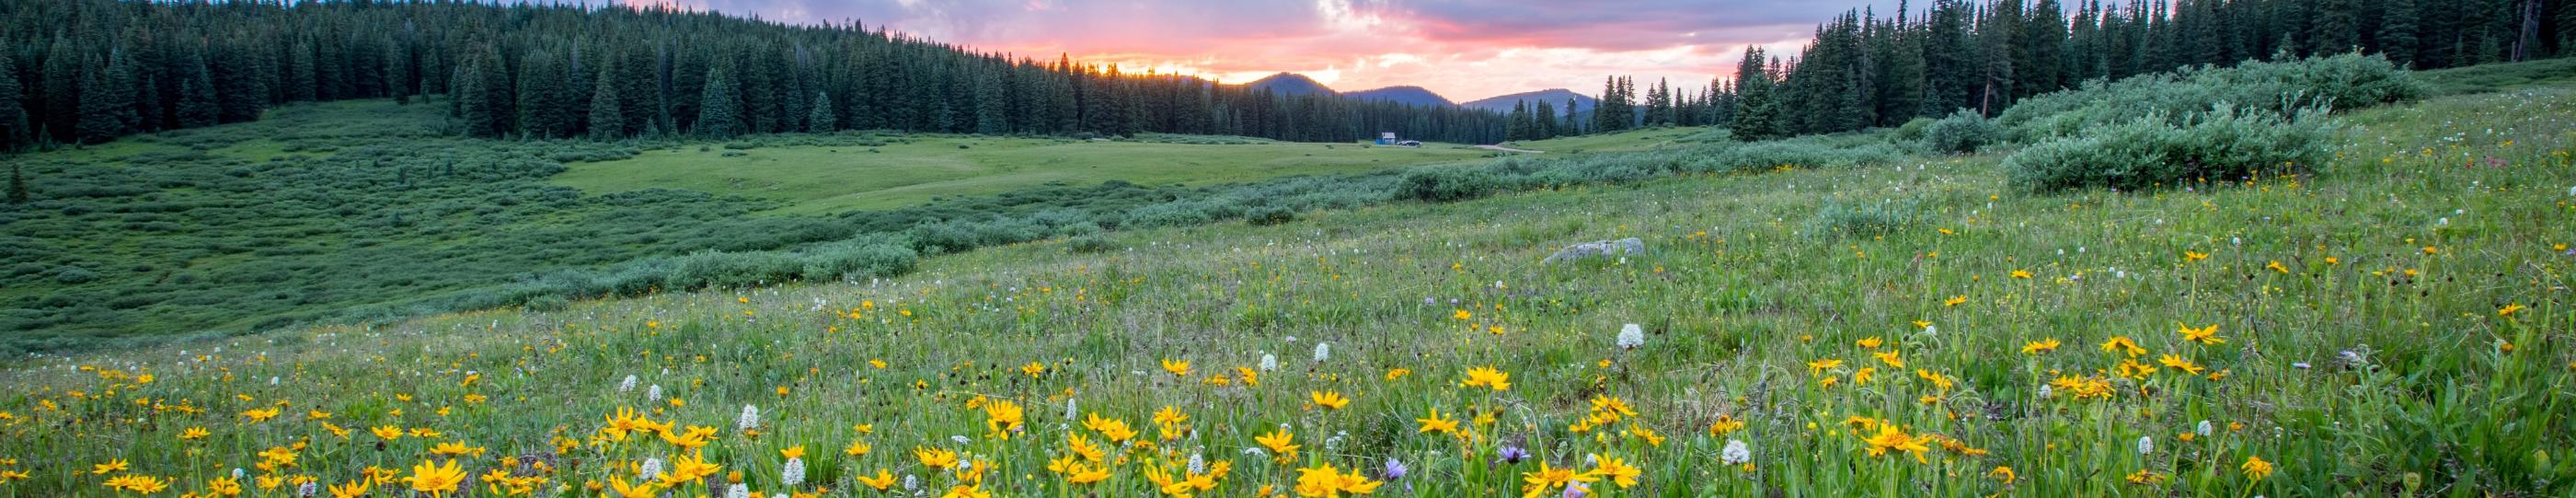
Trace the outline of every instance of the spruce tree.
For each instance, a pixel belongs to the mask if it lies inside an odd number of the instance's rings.
[[[413,80],[408,53],[402,49],[402,45],[398,42],[388,44],[383,58],[385,83],[387,90],[399,105],[409,105]]]
[[[318,98],[317,87],[319,65],[312,46],[308,43],[299,41],[288,48],[287,69],[283,77],[282,83],[285,91],[285,99],[290,102],[312,101]]]
[[[1512,111],[1507,115],[1506,124],[1505,141],[1516,141],[1529,139],[1530,134],[1528,129],[1532,116],[1525,102],[1516,102]]]
[[[174,113],[179,127],[186,128],[214,125],[220,122],[220,103],[216,94],[211,72],[200,58],[190,58],[198,61],[180,69],[184,72],[178,82],[178,99]]]
[[[12,162],[11,169],[10,184],[8,194],[8,201],[13,204],[23,204],[31,200],[22,169],[22,165]]]
[[[2062,73],[2066,65],[2066,45],[2069,32],[2063,9],[2057,0],[2041,0],[2030,10],[2022,26],[2020,46],[2017,54],[2021,59],[2015,66],[2016,73],[2020,78],[2016,89],[2021,96],[2028,96],[2055,91],[2066,86],[2066,80]]]
[[[694,133],[711,138],[728,138],[741,133],[739,97],[732,82],[721,67],[710,67],[707,72],[697,119],[694,123]]]
[[[33,138],[28,115],[21,102],[24,92],[8,50],[0,50],[0,151],[14,150]]]
[[[129,63],[120,55],[110,55],[103,68],[89,72],[79,108],[81,113],[77,124],[80,143],[92,144],[108,142],[128,132],[136,119],[133,102],[135,88],[134,75]]]
[[[2411,65],[2415,62],[2418,49],[2418,0],[2385,0],[2382,4],[2382,18],[2376,38],[2378,50],[2391,61],[2402,67]]]
[[[576,122],[565,70],[550,51],[540,50],[522,58],[515,104],[517,129],[523,135],[535,138],[553,138],[569,136],[573,133]]]
[[[1759,140],[1778,137],[1784,133],[1778,122],[1779,107],[1773,100],[1773,83],[1765,64],[1765,55],[1757,48],[1749,47],[1737,70],[1737,109],[1732,131],[1739,140]]]
[[[810,111],[807,120],[807,133],[831,133],[837,130],[837,121],[832,102],[827,93],[817,92],[810,104]]]
[[[1537,102],[1537,107],[1533,119],[1538,127],[1537,136],[1541,139],[1554,138],[1562,135],[1553,104],[1542,100]]]
[[[60,142],[78,141],[78,125],[82,112],[80,95],[84,85],[85,65],[78,59],[82,56],[74,50],[73,42],[62,36],[56,36],[42,65],[41,112],[43,119],[38,124],[52,135],[50,139]]]
[[[2313,54],[2323,55],[2353,51],[2360,43],[2359,33],[2361,25],[2356,13],[2355,0],[2317,0],[2313,11],[2314,17],[2310,27],[2309,44],[2313,49]]]
[[[611,59],[602,66],[589,104],[587,135],[596,140],[612,140],[625,137],[627,120],[623,111],[624,101],[620,95],[622,85],[617,79],[616,59]]]

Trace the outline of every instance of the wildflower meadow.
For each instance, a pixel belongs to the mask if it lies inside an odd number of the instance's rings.
[[[1307,212],[1273,225],[1234,223],[1110,232],[1081,252],[1059,238],[926,258],[911,275],[572,302],[552,310],[498,309],[11,361],[0,382],[0,496],[663,497],[1519,496],[1524,497],[1899,496],[2570,496],[2576,489],[2576,309],[2568,290],[2576,275],[2576,89],[2544,86],[2427,99],[2335,115],[2325,162],[2129,190],[2032,191],[2009,180],[2007,150],[1840,167],[1801,165],[1512,191],[1447,203],[1409,202]],[[1565,243],[1639,237],[1645,253],[1541,265]]]

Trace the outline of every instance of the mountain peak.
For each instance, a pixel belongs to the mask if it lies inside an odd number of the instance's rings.
[[[1599,102],[1595,98],[1565,89],[1551,89],[1498,96],[1459,104],[1463,107],[1490,110],[1498,112],[1510,112],[1516,105],[1524,102],[1533,105],[1543,102],[1556,106],[1563,106],[1569,100],[1576,101],[1576,108],[1572,110],[1561,108],[1555,110],[1559,115],[1589,109]]]
[[[1389,87],[1345,93],[1346,96],[1366,101],[1387,101],[1410,105],[1446,107],[1457,105],[1452,101],[1425,88],[1407,85]]]
[[[1282,95],[1300,95],[1313,94],[1338,95],[1334,90],[1304,75],[1286,72],[1282,72],[1247,83],[1246,87],[1256,90],[1266,89]]]

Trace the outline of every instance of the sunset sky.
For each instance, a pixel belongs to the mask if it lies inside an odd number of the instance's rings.
[[[870,30],[881,26],[947,43],[1050,60],[1061,52],[1083,61],[1117,64],[1129,71],[1181,72],[1238,84],[1278,72],[1302,73],[1343,92],[1399,85],[1420,85],[1459,102],[1524,91],[1563,87],[1594,95],[1607,75],[1634,75],[1641,83],[1669,77],[1676,86],[1702,87],[1714,76],[1727,75],[1747,44],[1760,44],[1776,52],[1792,52],[1810,37],[1815,25],[1842,11],[1871,3],[1861,0],[1614,0],[1606,1],[1390,0],[618,0],[627,3],[675,5],[793,23],[862,21]]]

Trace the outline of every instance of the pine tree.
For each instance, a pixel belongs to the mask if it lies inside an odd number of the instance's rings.
[[[540,50],[522,58],[516,95],[516,127],[520,134],[534,138],[557,138],[571,135],[576,124],[565,72],[551,52]]]
[[[220,102],[215,92],[212,74],[201,57],[189,57],[193,62],[182,68],[183,73],[178,82],[178,98],[174,112],[178,127],[185,128],[208,126],[219,123],[221,116]]]
[[[1557,137],[1562,135],[1553,104],[1542,100],[1537,102],[1537,106],[1533,119],[1537,128],[1536,132],[1537,138],[1544,139]]]
[[[1931,8],[1924,33],[1925,40],[1920,46],[1925,62],[1926,94],[1919,116],[1934,117],[1946,115],[1959,108],[1970,106],[1969,96],[1975,91],[1977,73],[1970,55],[1974,54],[1971,43],[1966,8],[1962,0],[1937,0]],[[1747,93],[1744,80],[1738,80],[1739,93]]]
[[[2061,73],[2066,65],[2066,41],[2069,34],[2067,21],[2063,14],[2063,9],[2057,0],[2039,0],[2029,13],[2020,33],[2021,40],[2016,53],[2020,59],[2015,66],[2016,74],[2021,78],[2016,87],[2022,97],[2055,91],[2066,86],[2066,81]]]
[[[0,152],[15,150],[32,138],[28,114],[22,103],[24,91],[18,77],[15,64],[7,50],[0,50]]]
[[[1765,65],[1765,56],[1758,48],[1748,47],[1746,55],[1739,64],[1736,80],[1738,99],[1732,131],[1737,138],[1744,140],[1761,140],[1781,136],[1784,132],[1778,121],[1779,108],[1773,100],[1773,82]]]
[[[1564,135],[1581,135],[1587,133],[1580,118],[1579,107],[1580,100],[1576,98],[1569,98],[1565,107],[1564,120],[1561,130]]]
[[[1892,126],[1921,115],[1926,88],[1925,62],[1916,29],[1904,26],[1901,19],[1898,24],[1881,31],[1879,55],[1877,113],[1879,126]]]
[[[997,71],[983,70],[979,69],[974,76],[974,129],[976,133],[996,135],[1006,133],[1010,130],[1006,105],[1007,103],[1005,89]]]
[[[807,133],[831,133],[837,130],[837,120],[832,102],[827,93],[818,91],[810,104],[811,108],[807,120]]]
[[[707,72],[697,119],[694,123],[694,133],[711,138],[728,138],[741,133],[739,95],[724,70],[719,67],[710,67]]]
[[[77,125],[80,143],[92,144],[108,142],[129,132],[137,118],[134,111],[135,74],[122,54],[111,54],[104,68],[88,72],[86,90],[81,97],[80,106],[81,114]]]
[[[30,198],[26,180],[23,174],[22,165],[12,162],[11,169],[10,184],[8,194],[8,201],[13,204],[23,204],[29,202]]]
[[[271,86],[263,76],[269,74],[274,69],[260,58],[258,50],[243,47],[236,40],[212,45],[215,49],[210,57],[219,109],[219,121],[227,123],[256,120],[270,102],[269,97]]]
[[[399,105],[409,105],[413,78],[410,67],[410,58],[399,43],[389,43],[383,57],[385,81],[388,91]]]
[[[50,139],[60,142],[78,141],[78,125],[82,112],[80,94],[84,85],[83,80],[86,66],[79,61],[80,56],[69,39],[62,36],[55,36],[41,69],[43,84],[41,90],[42,103],[40,111],[43,118],[39,124],[52,135]]]
[[[2376,37],[2379,51],[2391,61],[2401,66],[2412,65],[2419,49],[2418,40],[2418,0],[2384,0],[2382,20]]]
[[[1532,128],[1534,116],[1527,103],[1524,101],[1515,103],[1513,110],[1507,115],[1505,139],[1509,141],[1531,140],[1533,135]]]
[[[2313,11],[2315,15],[2310,27],[2309,40],[2314,54],[2331,54],[2353,51],[2360,43],[2359,35],[2360,23],[2353,0],[2317,0]]]
[[[283,81],[286,100],[290,102],[312,101],[320,97],[316,90],[319,88],[317,71],[321,70],[311,44],[299,41],[288,48],[287,69]]]
[[[623,85],[617,79],[618,72],[616,59],[612,58],[601,67],[589,106],[588,125],[587,133],[591,138],[599,140],[612,140],[626,137],[627,119],[623,111],[624,99],[620,96]]]
[[[455,87],[456,96],[453,103],[459,116],[463,119],[468,135],[497,138],[514,130],[515,114],[511,109],[510,93],[505,74],[498,66],[502,65],[500,58],[487,51],[486,55],[460,66]]]

